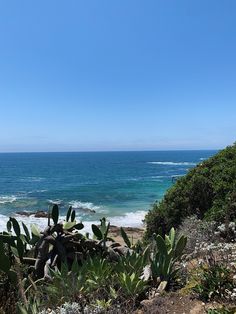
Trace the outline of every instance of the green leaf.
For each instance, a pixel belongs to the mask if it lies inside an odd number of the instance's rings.
[[[17,236],[20,236],[20,228],[19,224],[15,218],[11,217],[10,216],[10,220],[12,223],[14,231]]]
[[[186,237],[182,235],[179,239],[176,244],[175,253],[175,257],[178,258],[181,256],[186,245],[187,241],[187,237]]]
[[[175,241],[175,229],[172,227],[169,233],[169,238],[171,243],[172,249],[174,247]]]
[[[59,208],[57,204],[54,204],[52,208],[52,217],[54,224],[57,224],[59,217]]]
[[[75,215],[75,210],[73,210],[71,214],[71,221],[74,222],[75,220],[76,213]]]
[[[12,228],[12,224],[10,220],[8,220],[7,223],[7,229],[10,234]]]
[[[166,244],[162,237],[159,235],[157,235],[155,239],[156,240],[156,244],[158,249],[161,254],[167,255],[167,249]]]
[[[104,235],[104,238],[106,241],[107,237],[109,231],[110,225],[110,221],[107,225]]]
[[[98,240],[102,240],[103,239],[103,235],[99,228],[94,224],[92,224],[92,230],[94,234]]]
[[[14,256],[15,255],[17,257],[19,257],[18,251],[16,247],[15,246],[11,246],[11,250]]]
[[[33,235],[39,238],[40,236],[40,231],[37,225],[33,224],[31,224],[31,229],[32,235]]]
[[[24,245],[21,239],[19,237],[17,240],[17,247],[18,255],[20,259],[21,260],[22,260],[24,253]]]
[[[0,235],[0,241],[1,239],[3,243],[8,243],[6,244],[14,245],[14,240],[18,239],[16,238],[18,237],[14,236],[3,234],[5,235],[1,234]]]
[[[107,228],[106,223],[106,219],[104,216],[101,220],[100,218],[100,229],[103,235],[105,234]]]
[[[72,207],[73,206],[70,206],[67,212],[66,219],[67,223],[69,220],[71,215]]]
[[[30,245],[34,245],[39,241],[40,237],[36,236],[33,234],[32,233],[32,237],[29,242]]]
[[[74,227],[75,229],[80,230],[84,228],[84,227],[83,223],[77,223]]]
[[[129,248],[131,248],[131,243],[126,233],[122,227],[120,228],[121,234],[121,235],[124,241]]]
[[[73,228],[76,224],[76,222],[74,221],[70,221],[72,222],[68,221],[63,224],[63,229],[68,230]]]
[[[71,269],[71,270],[73,274],[78,274],[79,270],[79,266],[77,261],[78,260],[74,259]]]
[[[67,263],[62,263],[61,268],[61,275],[62,279],[66,279],[68,275],[68,271],[69,271]]]
[[[30,239],[30,234],[28,229],[26,225],[22,222],[22,224],[26,237],[29,242]]]

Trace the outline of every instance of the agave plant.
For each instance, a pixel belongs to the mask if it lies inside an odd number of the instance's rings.
[[[125,255],[124,256],[120,256],[116,266],[116,270],[121,273],[122,272],[124,272],[131,275],[134,272],[140,276],[141,276],[146,265],[148,264],[149,260],[149,246],[143,253],[129,252]]]
[[[160,288],[161,290],[165,289],[170,280],[175,278],[177,274],[178,270],[175,266],[176,262],[181,258],[182,254],[187,242],[187,237],[183,236],[183,235],[179,238],[176,237],[176,233],[173,227],[170,231],[169,235],[165,235],[165,238],[163,238],[159,235],[154,235],[153,237],[156,248],[156,252],[153,257],[151,261],[151,266],[152,276],[155,281],[157,278],[161,281]]]
[[[85,278],[86,276],[86,280],[85,287],[86,291],[90,291],[102,288],[103,287],[107,287],[107,281],[108,283],[111,279],[112,275],[112,270],[113,270],[109,262],[104,258],[96,257],[92,257],[94,258],[89,258],[83,265],[79,273],[79,274],[82,278],[84,274]]]
[[[146,290],[147,286],[147,284],[144,280],[140,279],[138,275],[134,272],[131,275],[124,272],[123,272],[119,275],[118,280],[118,281],[124,293],[125,294],[132,297],[136,297],[138,295],[142,293]]]

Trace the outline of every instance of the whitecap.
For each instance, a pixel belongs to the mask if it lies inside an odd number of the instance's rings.
[[[9,196],[5,195],[1,196],[0,197],[0,204],[12,203],[16,201],[17,199],[18,198],[14,195]]]
[[[164,161],[166,162],[162,161],[151,161],[146,163],[151,164],[163,165],[178,166],[193,166],[197,164],[198,163],[190,162],[174,162]]]
[[[106,216],[107,222],[110,222],[111,225],[114,225],[118,227],[130,227],[141,228],[145,227],[143,221],[147,213],[148,212],[139,210],[140,211],[126,213],[122,215],[112,217]],[[82,221],[84,225],[84,227],[81,231],[81,233],[85,234],[87,232],[91,234],[92,234],[91,226],[92,224],[99,225],[101,221],[97,220],[93,220],[95,221]]]
[[[117,216],[109,218],[108,219],[112,225],[127,227],[143,227],[143,221],[147,212],[139,210],[139,211],[132,212],[126,213],[125,214],[121,216]]]
[[[46,192],[49,190],[43,189],[39,190],[36,190],[28,191],[27,194],[42,193]]]
[[[46,178],[41,177],[37,177],[33,176],[34,177],[30,176],[32,177],[26,177],[19,179],[19,181],[24,182],[39,182],[44,180]]]
[[[73,200],[69,202],[69,205],[72,206],[73,209],[76,209],[84,211],[91,212],[97,211],[100,207],[95,205],[91,202],[82,202],[77,200]]]
[[[62,205],[63,204],[63,200],[57,199],[53,200],[47,200],[48,203],[54,205]]]

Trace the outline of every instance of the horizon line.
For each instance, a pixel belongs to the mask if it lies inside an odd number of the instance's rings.
[[[17,153],[21,154],[25,154],[30,153],[28,154],[39,153],[103,153],[127,152],[157,152],[176,151],[218,151],[222,149],[223,148],[219,148],[199,149],[192,149],[181,148],[177,149],[160,149],[152,150],[154,149],[138,150],[94,150],[74,151],[29,151],[6,151],[0,152],[0,154],[17,154]]]

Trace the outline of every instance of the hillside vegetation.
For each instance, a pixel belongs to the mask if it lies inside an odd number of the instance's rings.
[[[222,222],[235,220],[236,216],[236,143],[226,148],[207,160],[201,163],[188,172],[186,176],[182,177],[169,189],[160,203],[156,202],[146,216],[145,220],[147,227],[146,236],[149,237],[155,232],[165,233],[172,227],[178,227],[186,216],[195,215],[200,219],[213,220],[218,222]]]

